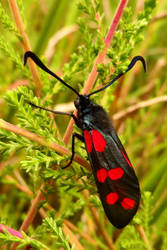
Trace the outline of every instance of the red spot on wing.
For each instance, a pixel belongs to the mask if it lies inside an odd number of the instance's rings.
[[[108,171],[108,175],[111,180],[116,180],[122,178],[122,177],[124,173],[123,169],[121,167],[117,167],[117,168],[112,169]]]
[[[85,130],[83,131],[86,145],[86,147],[89,153],[90,152],[92,151],[92,141],[91,136],[88,130]]]
[[[98,130],[92,130],[92,137],[94,146],[96,151],[101,152],[103,152],[105,148],[106,144],[106,142],[104,138]]]
[[[113,192],[109,193],[106,197],[106,202],[110,205],[111,205],[115,204],[118,200],[118,198],[119,198],[117,193],[116,192]]]
[[[129,160],[126,156],[124,152],[121,150],[120,150],[126,161],[129,165],[131,168],[132,166],[132,165]]]
[[[96,176],[97,174],[97,180],[100,182],[104,183],[104,182],[107,177],[107,173],[106,169],[102,168],[101,169],[97,171]]]
[[[132,199],[130,198],[124,198],[121,203],[122,207],[127,210],[129,210],[133,209],[134,206],[136,202]]]

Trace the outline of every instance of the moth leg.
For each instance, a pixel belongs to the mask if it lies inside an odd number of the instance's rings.
[[[69,163],[64,167],[61,169],[64,169],[70,166],[74,158],[75,152],[75,138],[79,139],[80,141],[84,142],[84,137],[81,135],[77,133],[73,133],[72,138],[72,155]]]

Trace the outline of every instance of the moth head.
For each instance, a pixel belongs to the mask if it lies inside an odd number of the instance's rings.
[[[89,106],[91,102],[88,96],[86,95],[80,95],[75,99],[74,104],[77,109],[83,109]]]

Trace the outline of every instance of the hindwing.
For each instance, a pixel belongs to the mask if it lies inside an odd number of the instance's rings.
[[[112,224],[118,228],[121,228],[127,225],[131,220],[135,214],[137,210],[139,205],[140,195],[140,190],[138,180],[135,173],[133,168],[123,147],[113,127],[111,127],[111,133],[104,134],[101,130],[97,129],[85,130],[83,132],[87,150],[89,158],[95,179],[100,197],[105,211],[108,218]]]

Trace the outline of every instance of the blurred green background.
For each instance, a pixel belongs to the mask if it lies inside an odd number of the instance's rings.
[[[132,0],[128,3],[104,62],[98,66],[99,75],[94,86],[94,90],[101,84],[106,84],[116,74],[125,70],[132,57],[136,55],[142,55],[147,61],[147,70],[145,74],[139,62],[129,73],[112,87],[92,98],[107,110],[133,164],[141,186],[142,198],[140,209],[132,223],[119,233],[105,218],[101,204],[97,195],[94,180],[90,171],[74,162],[71,169],[65,170],[60,169],[70,156],[61,156],[53,150],[0,127],[0,217],[1,223],[18,230],[27,216],[32,203],[42,185],[46,188],[42,191],[44,199],[39,201],[34,218],[28,225],[27,234],[38,241],[33,244],[34,249],[71,249],[73,244],[79,249],[167,249],[167,200],[166,195],[167,167],[167,70],[167,1],[163,0],[156,1],[150,0]],[[103,0],[99,1],[83,0],[60,0],[28,0],[24,1],[18,0],[17,3],[24,27],[32,49],[50,68],[75,88],[81,92],[90,72],[98,53],[104,49],[104,40],[120,1]],[[28,67],[23,66],[24,49],[23,44],[24,39],[18,31],[9,5],[11,1],[1,0],[0,9],[0,118],[43,137],[48,141],[67,147],[62,140],[68,125],[69,117],[51,117],[46,112],[32,109],[26,102],[30,101],[45,107],[60,109],[64,111],[72,111],[75,95],[68,89],[42,71],[38,69],[42,85],[40,96]],[[77,142],[76,153],[83,159],[88,160],[82,143]],[[5,235],[0,243],[9,250],[14,239]],[[99,217],[100,229],[90,210],[90,205],[95,208]],[[71,240],[72,236],[63,227],[68,226],[76,241]],[[84,195],[83,190],[89,191],[89,204]],[[112,242],[108,244],[102,230]],[[25,240],[21,242],[22,246],[30,244]],[[67,223],[75,224],[75,229],[71,226]]]

